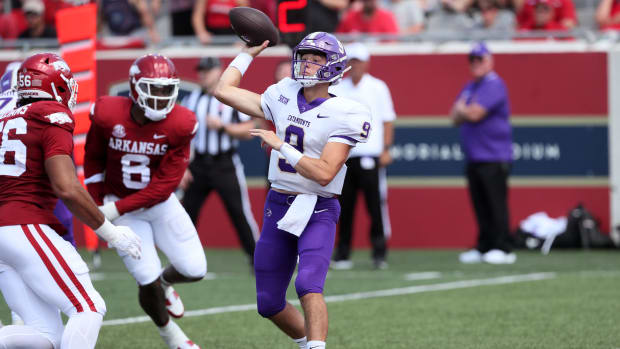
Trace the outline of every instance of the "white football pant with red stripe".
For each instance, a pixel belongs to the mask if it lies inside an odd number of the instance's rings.
[[[33,335],[16,336],[16,333],[27,333],[30,329],[44,337],[56,348],[94,348],[103,317],[106,311],[105,303],[93,286],[90,279],[87,266],[73,246],[62,238],[47,225],[29,224],[28,225],[6,226],[0,227],[0,289],[10,309],[18,313],[24,321],[25,326],[6,326],[0,329],[0,348],[5,340],[16,346],[15,341],[21,338],[25,340]],[[59,310],[69,317],[66,329],[63,325]]]
[[[203,278],[207,271],[207,263],[203,248],[195,228],[189,216],[175,195],[171,194],[167,200],[149,208],[141,209],[126,213],[114,220],[114,224],[130,227],[141,239],[141,247],[142,255],[140,259],[136,259],[122,252],[117,250],[130,274],[132,275],[139,285],[147,285],[157,280],[162,272],[162,266],[157,251],[157,247],[166,255],[169,261],[179,273],[187,277],[196,278]],[[104,199],[104,204],[118,199],[112,195],[107,195]]]

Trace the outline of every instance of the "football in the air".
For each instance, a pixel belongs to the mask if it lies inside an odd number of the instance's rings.
[[[233,29],[239,37],[251,47],[261,45],[265,40],[269,40],[269,46],[274,46],[278,44],[279,38],[279,34],[277,29],[267,15],[260,11],[260,10],[248,7],[235,7],[229,11],[230,22]]]

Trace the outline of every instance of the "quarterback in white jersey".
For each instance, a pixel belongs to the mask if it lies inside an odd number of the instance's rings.
[[[264,118],[274,123],[277,132],[260,129],[250,130],[251,134],[260,138],[272,148],[269,171],[271,186],[265,205],[262,230],[254,255],[258,313],[270,320],[297,343],[301,349],[312,348],[325,348],[328,325],[328,315],[322,292],[333,248],[336,228],[340,212],[340,206],[335,196],[340,194],[346,172],[345,162],[352,147],[368,139],[371,122],[370,111],[362,104],[328,94],[328,87],[338,82],[346,71],[347,58],[343,46],[332,34],[316,32],[308,35],[293,49],[292,78],[286,78],[271,86],[261,95],[238,88],[242,76],[255,56],[267,47],[268,41],[259,46],[247,48],[233,60],[220,79],[215,91],[216,98],[242,112],[255,117]],[[303,310],[304,316],[284,298],[299,257],[299,263],[295,286]]]
[[[278,137],[298,150],[306,156],[319,159],[327,142],[338,142],[353,146],[358,142],[365,142],[369,135],[370,125],[368,109],[355,101],[339,97],[328,98],[320,103],[307,103],[300,93],[302,87],[299,81],[287,78],[269,87],[262,95],[261,104],[266,119],[274,123]],[[314,194],[324,197],[331,197],[341,193],[346,170],[346,165],[341,167],[334,178],[328,184],[323,185],[316,181],[301,175],[284,159],[278,151],[272,150],[270,160],[268,178],[273,188],[295,193]]]

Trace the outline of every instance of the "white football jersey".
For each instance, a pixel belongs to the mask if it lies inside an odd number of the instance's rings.
[[[0,115],[8,112],[16,108],[17,95],[15,91],[13,89],[9,89],[4,92],[0,93]]]
[[[324,147],[329,142],[339,142],[354,146],[359,142],[366,142],[371,131],[371,115],[369,109],[360,103],[341,97],[333,97],[326,100],[316,100],[308,104],[303,96],[301,84],[290,78],[286,78],[271,86],[261,95],[261,106],[266,118],[274,123],[278,137],[290,144],[306,156],[319,159]],[[278,151],[272,150],[270,160],[268,178],[274,188],[297,193],[314,194],[325,197],[330,197],[341,193],[347,167],[343,166],[331,182],[327,186],[322,186],[316,182],[300,175],[284,158]]]

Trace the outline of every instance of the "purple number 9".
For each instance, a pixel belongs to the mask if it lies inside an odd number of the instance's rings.
[[[369,122],[364,122],[362,129],[365,132],[363,132],[359,135],[364,138],[367,138],[369,134],[371,127],[371,126]]]
[[[303,150],[304,130],[301,128],[293,125],[289,125],[285,131],[285,137],[284,142],[288,143],[299,151],[303,153],[304,149]],[[293,173],[298,172],[284,159],[280,157],[278,165],[281,171]],[[291,137],[294,135],[296,137]]]

